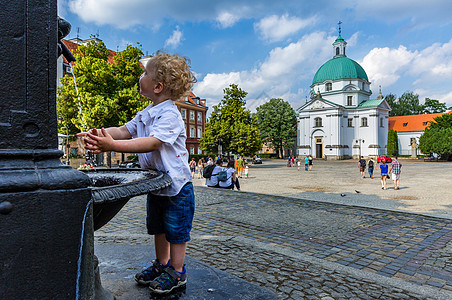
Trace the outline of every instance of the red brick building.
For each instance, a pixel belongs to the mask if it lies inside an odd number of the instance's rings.
[[[201,138],[204,132],[205,128],[206,120],[206,116],[208,108],[206,105],[206,100],[200,98],[196,96],[192,93],[184,100],[176,102],[186,126],[186,132],[187,136],[186,147],[190,154],[201,154],[203,153],[200,147],[199,139]]]

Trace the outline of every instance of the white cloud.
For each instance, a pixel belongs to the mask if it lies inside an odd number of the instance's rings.
[[[220,25],[221,28],[227,28],[233,26],[240,18],[238,15],[230,13],[231,12],[223,12],[218,15],[217,20]]]
[[[362,66],[368,75],[370,81],[375,85],[380,85],[385,88],[397,82],[402,74],[407,70],[417,54],[417,52],[408,51],[405,46],[399,46],[399,49],[391,49],[387,47],[383,48],[374,48],[365,56],[361,63]]]
[[[421,100],[427,98],[437,99],[452,106],[452,92],[450,92],[449,84],[452,79],[452,39],[446,43],[436,43],[424,49],[412,51],[401,45],[397,49],[387,48],[374,48],[365,56],[361,63],[374,87],[381,85],[384,90],[393,94],[402,93],[406,91],[413,91],[419,95]]]
[[[279,47],[272,49],[264,62],[259,64],[254,69],[228,73],[214,74],[208,74],[194,86],[194,93],[207,99],[209,104],[216,105],[223,96],[223,89],[229,86],[231,83],[238,84],[240,88],[248,92],[247,102],[250,102],[249,106],[253,107],[252,101],[259,101],[259,96],[264,92],[272,98],[280,97],[287,101],[303,103],[306,90],[301,90],[298,85],[302,79],[311,79],[314,75],[315,70],[331,56],[332,52],[330,45],[334,37],[328,36],[323,32],[318,32],[303,36],[298,42],[292,43],[285,47]],[[294,88],[300,92],[295,94],[288,92]],[[290,96],[291,99],[283,98]]]
[[[183,39],[183,35],[182,31],[180,31],[179,27],[176,27],[176,30],[173,31],[173,33],[170,38],[168,38],[165,42],[165,47],[177,48],[180,44]]]
[[[295,17],[291,17],[287,14],[280,16],[274,15],[264,18],[254,25],[255,31],[259,32],[262,38],[273,42],[282,40],[287,37],[296,33],[300,30],[306,27],[315,23],[316,18],[312,17],[307,19],[303,19]]]
[[[443,44],[439,43],[436,43],[422,50],[416,57],[409,73],[421,77],[414,83],[423,82],[432,83],[440,81],[449,81],[452,77],[452,39],[448,42]]]

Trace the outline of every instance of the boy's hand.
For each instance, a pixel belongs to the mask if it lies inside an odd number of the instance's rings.
[[[93,135],[100,136],[99,132],[96,128],[92,128],[86,132],[77,133],[76,136],[78,137],[86,137],[88,134],[89,133]],[[92,146],[87,140],[88,139],[84,138],[83,141],[85,143],[85,147]]]
[[[99,131],[95,129],[90,130],[86,132],[84,142],[85,140],[86,149],[90,150],[93,154],[97,154],[108,151],[114,150],[115,141],[109,133],[103,128]]]

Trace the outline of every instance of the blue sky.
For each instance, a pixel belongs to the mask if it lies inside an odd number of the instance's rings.
[[[347,56],[361,64],[369,77],[374,99],[378,94],[380,84],[384,95],[390,93],[400,96],[408,90],[419,94],[422,104],[426,97],[440,100],[452,107],[452,20],[450,16],[452,1],[448,0],[355,0],[319,1],[288,0],[284,1],[246,0],[187,1],[181,0],[58,0],[58,13],[72,24],[72,31],[67,38],[75,38],[79,27],[79,37],[84,40],[97,33],[109,49],[122,51],[128,44],[140,43],[144,53],[150,55],[160,50],[179,54],[190,58],[192,68],[198,80],[194,87],[194,93],[201,98],[206,98],[209,107],[218,103],[223,95],[223,89],[234,83],[247,92],[247,107],[252,110],[271,98],[281,98],[290,102],[294,110],[302,105],[309,94],[313,76],[320,66],[333,56],[332,44],[337,36],[337,22],[342,21],[342,36],[347,42]]]

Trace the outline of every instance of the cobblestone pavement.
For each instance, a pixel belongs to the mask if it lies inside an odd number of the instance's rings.
[[[452,260],[450,256],[452,245],[452,220],[391,211],[305,200],[273,195],[195,187],[197,205],[192,236],[187,255],[248,281],[274,291],[282,299],[452,299]],[[95,243],[151,244],[154,240],[145,233],[145,196],[132,198],[113,220],[95,233]]]

